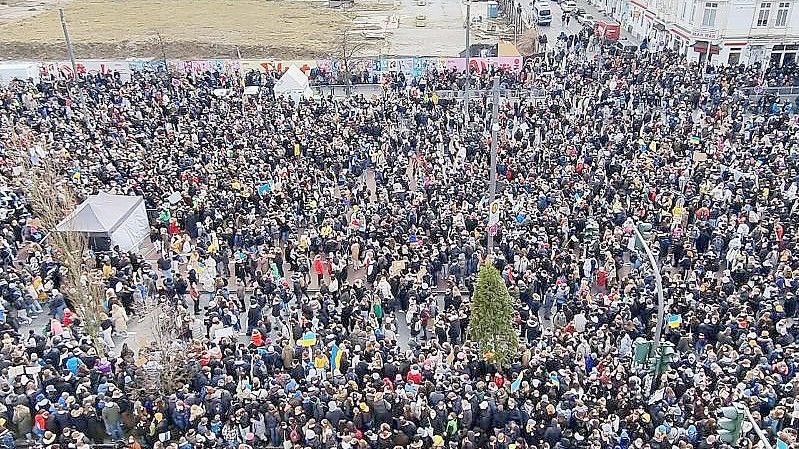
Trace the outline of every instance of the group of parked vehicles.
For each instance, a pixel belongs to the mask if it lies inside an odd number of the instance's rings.
[[[583,8],[579,8],[575,0],[555,0],[559,3],[561,11],[566,14],[570,14],[577,22],[587,27],[594,28],[599,21],[592,15],[587,12]],[[530,0],[531,10],[532,8],[533,21],[540,26],[546,26],[551,25],[552,18],[552,14],[550,6],[550,1],[546,0]],[[613,22],[606,19],[605,22]]]
[[[597,18],[578,6],[575,0],[552,0],[558,2],[564,15],[569,15],[581,25],[593,30],[595,35],[602,38],[605,51],[610,54],[634,54],[638,47],[620,39],[621,25],[616,21],[607,17]],[[537,26],[551,26],[552,18],[551,2],[547,0],[530,0],[532,19]],[[599,13],[603,12],[601,8]]]
[[[583,8],[579,8],[575,0],[557,0],[563,13],[571,15],[579,23],[587,27],[594,28],[598,21],[595,17],[587,12]],[[549,0],[531,0],[530,4],[532,8],[533,19],[536,24],[540,26],[547,26],[551,24],[552,18],[552,14]],[[604,22],[612,22],[609,19]]]

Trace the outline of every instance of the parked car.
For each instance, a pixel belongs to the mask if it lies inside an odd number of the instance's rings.
[[[549,26],[551,23],[552,17],[550,8],[548,3],[542,2],[536,2],[533,6],[533,18],[536,24],[542,26]]]
[[[577,9],[577,5],[575,1],[573,0],[566,0],[561,4],[561,8],[563,12],[572,12],[576,10]]]
[[[605,52],[611,55],[616,56],[620,56],[631,57],[635,55],[638,49],[638,46],[629,41],[625,40],[621,40],[619,41],[607,42],[605,46]]]
[[[596,20],[593,15],[583,12],[582,14],[578,13],[576,17],[577,21],[581,24],[586,25],[586,22],[589,22],[593,29],[593,25],[596,21]]]

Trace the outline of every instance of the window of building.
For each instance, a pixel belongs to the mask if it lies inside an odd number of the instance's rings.
[[[787,24],[789,14],[790,2],[779,2],[775,18],[775,27],[785,27]]]
[[[732,48],[730,51],[728,58],[728,65],[732,66],[740,64],[741,48]]]
[[[704,7],[704,11],[702,21],[702,26],[707,27],[714,27],[716,24],[716,17],[718,6],[718,2],[706,2]]]
[[[761,2],[760,7],[757,18],[757,22],[756,27],[767,27],[768,25],[769,17],[772,5],[771,2]]]
[[[687,5],[688,7],[688,3],[686,0],[682,0],[681,3],[681,12],[680,16],[682,20],[685,20],[687,15],[687,9],[688,11]]]

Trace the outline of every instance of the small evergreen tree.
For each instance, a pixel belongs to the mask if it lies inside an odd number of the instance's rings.
[[[486,360],[498,366],[507,366],[513,358],[517,355],[519,343],[518,335],[512,323],[514,301],[509,294],[499,271],[490,263],[485,263],[479,270],[478,277],[471,304],[471,315],[467,332],[469,339],[479,344],[480,349]]]

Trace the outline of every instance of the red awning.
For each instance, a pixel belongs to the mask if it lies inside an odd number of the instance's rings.
[[[717,45],[710,45],[706,42],[700,42],[696,42],[693,46],[693,50],[698,53],[708,53],[708,47],[709,49],[709,53],[716,55],[720,53],[720,47]]]

